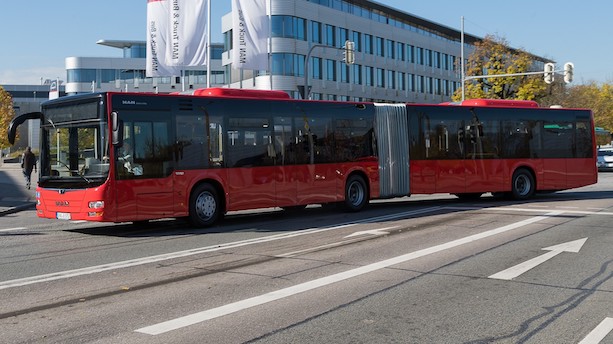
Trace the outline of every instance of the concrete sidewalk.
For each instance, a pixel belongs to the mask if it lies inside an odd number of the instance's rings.
[[[0,164],[0,217],[23,210],[34,208],[36,200],[35,191],[38,180],[38,172],[33,172],[31,180],[31,189],[28,190],[25,186],[25,180],[19,162],[11,161],[5,161]]]

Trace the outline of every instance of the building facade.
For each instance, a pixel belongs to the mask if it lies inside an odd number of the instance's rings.
[[[96,43],[98,44],[123,50],[123,57],[67,57],[65,61],[67,75],[66,90],[68,95],[83,93],[104,91],[135,92],[154,92],[165,93],[181,91],[190,89],[205,88],[207,84],[206,67],[185,67],[184,76],[174,76],[150,78],[145,76],[146,62],[146,41],[101,40]],[[223,44],[211,44],[211,73],[210,86],[222,86],[226,84],[224,69],[221,64],[221,57],[223,49]]]
[[[232,68],[232,17],[229,13],[222,18],[222,31],[224,35],[224,52],[222,59],[229,87],[284,90],[297,99],[302,96],[299,90],[306,83],[310,88],[310,99],[434,103],[448,101],[461,84],[460,66],[462,33],[458,31],[372,1],[362,0],[271,0],[271,60],[272,78],[268,71],[236,70]],[[355,43],[355,63],[350,65],[343,62],[343,48],[347,40]],[[474,43],[480,38],[464,35],[466,57],[472,52]],[[308,75],[305,79],[305,69]]]
[[[51,84],[55,82],[54,80],[45,80],[39,85],[1,85],[11,96],[13,101],[13,109],[16,116],[26,113],[40,111],[40,107],[41,103],[49,99]],[[32,120],[23,125],[19,126],[17,139],[15,144],[11,149],[24,149],[27,145],[37,150],[40,143],[39,139],[40,135],[39,128],[40,124],[40,120]],[[64,86],[60,84],[58,97],[66,95]]]

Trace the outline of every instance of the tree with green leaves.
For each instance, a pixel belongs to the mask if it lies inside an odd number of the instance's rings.
[[[8,127],[10,122],[14,117],[13,103],[11,95],[0,85],[0,149],[9,147],[8,136],[7,137]]]
[[[507,74],[514,74],[530,72],[535,59],[532,55],[520,49],[511,49],[505,39],[489,35],[475,45],[475,50],[468,58],[466,68],[466,76],[500,75]],[[527,75],[523,76],[514,76],[472,79],[465,82],[465,99],[471,99],[477,98],[498,99],[537,100],[546,95],[546,86],[541,75]],[[458,89],[452,98],[455,102],[461,100],[462,89]]]

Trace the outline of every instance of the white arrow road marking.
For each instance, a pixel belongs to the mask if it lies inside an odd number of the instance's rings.
[[[493,279],[510,280],[545,262],[563,252],[569,252],[578,253],[582,246],[586,242],[587,238],[581,239],[561,244],[544,248],[541,250],[551,251],[547,253],[502,271],[488,277]]]
[[[188,315],[145,327],[135,330],[137,332],[153,335],[157,335],[212,319],[227,315],[270,302],[288,297],[355,277],[426,256],[467,244],[529,225],[560,214],[564,212],[550,212],[543,216],[538,216],[480,233],[455,240],[374,263],[292,286],[264,294]]]
[[[387,235],[390,233],[385,230],[389,230],[394,229],[399,227],[397,226],[392,226],[394,227],[389,227],[377,229],[361,231],[355,232],[349,235],[344,237],[345,238],[349,238],[357,236],[366,235],[376,235],[374,236],[383,235]]]
[[[577,344],[597,344],[601,342],[613,329],[613,318],[606,318],[591,332],[580,342]]]

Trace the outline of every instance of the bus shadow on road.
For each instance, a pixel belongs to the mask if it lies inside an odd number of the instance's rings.
[[[576,206],[576,201],[586,200],[609,199],[613,198],[613,191],[563,191],[565,192],[539,194],[529,200],[521,201],[496,198],[488,195],[475,200],[464,201],[449,195],[441,195],[441,198],[431,199],[406,198],[390,200],[372,201],[368,208],[360,212],[348,213],[331,206],[311,206],[299,211],[269,210],[226,215],[219,224],[208,228],[193,227],[185,219],[165,219],[136,224],[128,223],[109,226],[107,225],[67,230],[81,234],[132,238],[149,237],[162,237],[250,232],[255,233],[280,233],[338,226],[355,223],[384,222],[454,213],[460,213],[482,209],[506,207],[528,206],[548,202],[563,202],[555,206],[563,208]],[[538,208],[548,212],[553,209]],[[573,203],[565,207],[564,202]]]

